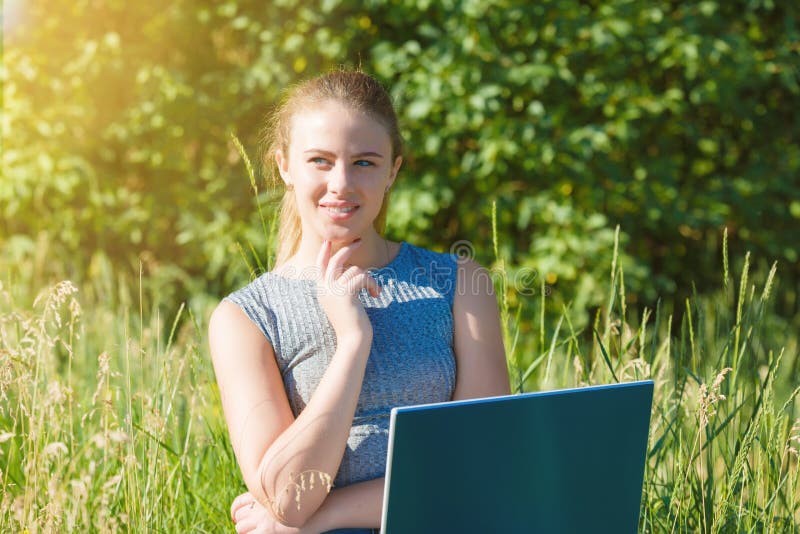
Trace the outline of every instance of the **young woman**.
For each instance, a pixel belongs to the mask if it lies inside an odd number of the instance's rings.
[[[230,510],[238,532],[278,533],[371,532],[380,526],[390,409],[395,406],[509,394],[509,384],[497,305],[488,274],[475,262],[381,237],[388,195],[402,165],[402,141],[390,97],[375,79],[359,71],[334,71],[296,86],[273,118],[264,163],[275,167],[286,190],[281,206],[276,267],[223,299],[209,319],[209,344],[231,440],[248,491],[235,499]]]

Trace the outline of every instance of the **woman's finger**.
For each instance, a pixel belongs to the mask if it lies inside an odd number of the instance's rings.
[[[327,266],[329,262],[331,254],[331,242],[327,240],[324,240],[318,254],[316,262],[317,274],[319,277],[323,278],[327,270]]]
[[[366,286],[370,294],[373,298],[377,298],[382,291],[382,287],[373,276],[368,274],[367,277]]]
[[[350,266],[335,282],[335,289],[351,295],[357,294],[362,288],[366,288],[370,295],[375,298],[379,295],[382,289],[371,273],[357,266]]]
[[[252,515],[244,518],[240,521],[235,524],[235,529],[238,534],[250,533],[255,530],[258,525],[258,518]]]
[[[362,288],[366,288],[372,297],[377,298],[381,291],[381,287],[375,279],[367,271],[362,271],[354,276],[348,283],[352,292],[355,293]]]
[[[248,505],[255,500],[249,492],[246,492],[236,497],[232,502],[231,507],[231,517],[235,522],[235,515],[237,510],[243,506]]]
[[[349,289],[349,281],[355,277],[358,274],[364,270],[362,268],[354,265],[350,266],[338,277],[336,279],[337,284],[342,284],[345,288]]]
[[[345,270],[345,264],[354,250],[360,246],[362,242],[360,238],[342,247],[334,254],[330,258],[326,266],[325,277],[326,280],[331,281],[335,280],[340,277]]]
[[[238,524],[241,521],[247,518],[248,516],[253,515],[254,511],[252,504],[248,504],[240,507],[236,510],[234,518],[234,522]]]

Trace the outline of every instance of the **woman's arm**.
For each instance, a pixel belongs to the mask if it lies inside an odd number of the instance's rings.
[[[237,533],[248,534],[315,534],[343,528],[374,528],[380,524],[381,505],[383,497],[384,478],[382,478],[357,483],[338,489],[333,490],[314,515],[301,528],[287,527],[277,522],[272,515],[261,504],[253,503],[254,497],[248,492],[237,496],[231,506],[231,516],[236,526]]]
[[[342,274],[345,261],[355,246],[345,247],[331,257],[330,244],[325,244],[318,260],[322,273],[336,273],[347,278],[348,292],[329,285],[337,281],[336,275],[319,281],[318,287],[325,290],[319,297],[337,336],[336,351],[323,377],[302,413],[295,420],[290,409],[272,346],[238,306],[224,300],[213,313],[209,325],[209,344],[233,448],[249,491],[260,502],[266,505],[280,522],[287,525],[301,526],[320,506],[328,494],[332,480],[338,470],[352,423],[372,339],[371,325],[356,296],[362,286],[377,292],[377,284],[366,276],[351,269]]]
[[[460,260],[458,268],[458,281],[455,292],[453,308],[454,324],[454,349],[457,364],[456,385],[453,400],[488,397],[510,394],[510,385],[499,313],[492,280],[487,270],[472,260]]]
[[[352,484],[332,491],[315,515],[309,519],[308,525],[313,527],[311,532],[316,531],[322,532],[341,528],[380,528],[385,478],[381,477],[371,480]]]
[[[297,419],[293,418],[271,345],[261,341],[256,345],[252,330],[256,328],[235,304],[224,301],[214,313],[209,326],[209,335],[215,370],[232,443],[245,482],[251,494],[273,512],[278,520],[288,525],[300,526],[325,498],[328,492],[327,481],[320,479],[319,473],[327,474],[332,479],[338,470],[353,417],[369,350],[369,339],[338,343],[336,353],[308,404]],[[313,474],[315,484],[312,490],[310,480]],[[306,491],[299,491],[305,481]]]

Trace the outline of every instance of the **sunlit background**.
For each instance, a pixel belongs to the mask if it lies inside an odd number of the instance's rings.
[[[408,142],[408,153],[389,221],[390,236],[442,249],[463,238],[472,241],[483,263],[494,261],[490,238],[491,203],[497,202],[501,251],[511,266],[534,267],[553,289],[554,297],[582,309],[603,304],[597,288],[606,279],[615,226],[619,223],[630,303],[638,308],[660,297],[683,297],[718,287],[722,229],[728,227],[732,256],[740,263],[747,249],[764,272],[777,260],[782,287],[776,306],[787,319],[797,315],[798,245],[795,235],[800,225],[798,44],[794,8],[769,2],[625,3],[544,2],[532,5],[503,2],[305,2],[9,2],[4,3],[2,239],[4,257],[20,260],[47,246],[47,272],[82,279],[89,275],[93,260],[102,254],[123,274],[137,276],[140,264],[162,287],[165,304],[218,296],[241,282],[247,270],[235,244],[266,257],[268,249],[245,168],[229,137],[237,134],[258,168],[258,136],[265,115],[288,84],[337,65],[359,65],[378,76],[394,93]],[[261,183],[261,202],[270,198]]]
[[[231,1],[3,1],[2,173],[0,180],[0,313],[1,401],[11,408],[0,413],[0,466],[5,498],[1,526],[59,531],[69,524],[113,531],[122,512],[143,532],[175,524],[213,530],[239,480],[230,456],[192,497],[161,500],[139,474],[149,454],[194,475],[227,448],[205,344],[206,318],[220,298],[270,267],[274,251],[271,223],[278,193],[267,186],[261,169],[259,140],[266,116],[290,84],[337,66],[360,67],[384,82],[395,99],[408,149],[392,198],[387,236],[443,251],[467,240],[479,262],[507,275],[498,282],[516,391],[611,380],[603,353],[627,369],[661,369],[669,388],[659,393],[664,418],[726,366],[736,366],[738,378],[729,381],[725,442],[705,464],[717,476],[745,476],[718,459],[749,448],[746,430],[758,427],[759,391],[773,391],[775,407],[773,444],[784,443],[797,417],[797,403],[788,397],[800,379],[797,333],[800,325],[800,19],[796,3],[758,0],[680,2],[635,0],[518,2],[509,0]],[[694,531],[727,524],[728,505],[684,504],[708,495],[713,503],[732,503],[746,494],[756,526],[773,504],[785,518],[797,517],[797,502],[778,498],[797,485],[796,460],[787,452],[758,492],[708,480],[664,475],[644,500],[653,528],[677,524]],[[91,408],[106,454],[117,446],[121,476],[109,466],[83,502],[110,509],[100,524],[68,504],[47,508],[29,492],[57,471],[68,488],[74,471],[100,461],[99,456],[64,464],[97,435],[76,430],[81,414]],[[663,437],[651,460],[654,477],[664,454],[693,466],[692,440],[673,429],[693,422],[691,402],[682,421],[655,425],[653,435]],[[79,342],[39,295],[54,287],[61,291],[53,306],[88,329]],[[52,320],[26,339],[25,313],[40,313]],[[47,438],[35,432],[50,420],[77,421]],[[42,398],[55,399],[77,413],[35,411]],[[240,140],[255,169],[253,183],[233,137]],[[181,484],[156,467],[159,488]],[[152,519],[146,509],[168,510],[167,501],[180,510]],[[60,339],[69,332],[69,339],[38,346],[29,339]],[[99,398],[118,411],[98,411]],[[523,269],[535,277],[514,278]]]

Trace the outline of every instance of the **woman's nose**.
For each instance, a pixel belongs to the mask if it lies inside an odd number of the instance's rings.
[[[351,169],[349,169],[346,163],[340,162],[336,162],[336,163],[329,173],[329,190],[340,193],[344,191],[349,191],[352,187],[352,174]]]

